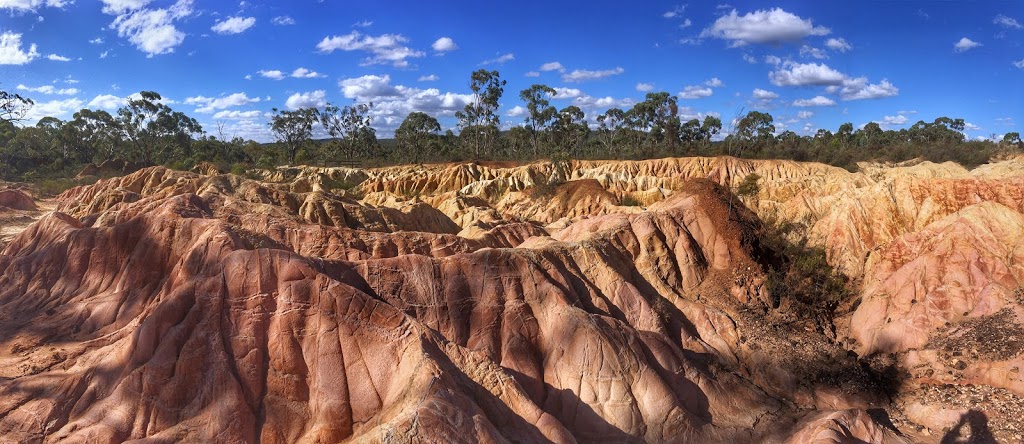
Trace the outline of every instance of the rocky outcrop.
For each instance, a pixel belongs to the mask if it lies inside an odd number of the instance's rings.
[[[9,209],[25,211],[33,211],[37,209],[37,207],[32,197],[27,194],[23,191],[18,189],[8,189],[4,190],[0,190],[0,209]]]

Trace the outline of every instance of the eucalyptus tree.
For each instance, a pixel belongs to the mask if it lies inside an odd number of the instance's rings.
[[[557,93],[554,89],[546,85],[538,84],[534,84],[530,87],[519,92],[519,97],[524,101],[528,113],[525,120],[527,124],[527,128],[531,134],[531,140],[535,156],[540,155],[539,140],[539,134],[546,130],[555,116],[556,112],[556,108],[550,105],[548,98],[553,96]]]
[[[395,132],[395,137],[398,149],[402,157],[408,157],[415,163],[421,162],[426,154],[437,154],[438,148],[437,133],[442,129],[437,119],[425,113],[416,111],[409,113]]]
[[[573,104],[557,112],[552,127],[552,133],[556,146],[562,149],[573,157],[579,157],[580,153],[580,147],[589,135],[589,128],[586,123],[584,112],[578,107]]]
[[[331,157],[353,160],[358,156],[371,154],[377,143],[376,131],[372,126],[372,118],[370,114],[373,108],[373,102],[340,107],[328,103],[323,110],[318,113],[317,118],[325,130],[333,139],[326,144]]]
[[[30,109],[35,104],[32,100],[15,93],[10,93],[6,91],[0,90],[0,122],[15,122],[23,120],[27,115]]]
[[[136,158],[145,163],[161,162],[171,157],[186,157],[194,135],[202,133],[202,127],[195,119],[174,110],[162,102],[161,94],[151,91],[142,91],[136,96],[129,97],[126,105],[118,109],[116,121],[124,137],[132,146]]]
[[[466,146],[472,147],[474,156],[479,157],[484,147],[490,147],[498,136],[497,128],[500,121],[497,112],[506,81],[500,79],[500,72],[481,69],[472,73],[470,84],[474,97],[473,101],[465,106],[463,110],[456,113],[460,129],[460,138]]]
[[[314,124],[317,120],[319,114],[315,108],[303,108],[291,111],[279,110],[273,107],[270,125],[271,130],[278,141],[284,144],[290,163],[294,166],[297,153],[311,138]]]

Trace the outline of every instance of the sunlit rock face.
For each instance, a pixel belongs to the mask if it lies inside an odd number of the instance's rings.
[[[969,384],[998,391],[999,407],[1019,405],[1019,332],[1024,222],[1018,170],[990,164],[970,172],[953,165],[865,166],[857,173],[818,164],[726,158],[682,158],[631,162],[574,162],[564,181],[546,186],[555,173],[548,164],[512,165],[452,164],[369,169],[301,167],[237,176],[206,168],[195,174],[154,167],[67,191],[56,199],[56,209],[15,236],[0,256],[0,437],[17,442],[119,442],[136,439],[202,442],[405,442],[934,442],[971,407],[1002,422],[996,407],[934,400],[934,387]],[[773,229],[765,220],[799,223],[809,245],[825,249],[829,262],[853,278],[851,295],[825,319],[804,318],[771,281],[785,260],[764,241]],[[731,192],[756,173],[757,191],[740,199]]]

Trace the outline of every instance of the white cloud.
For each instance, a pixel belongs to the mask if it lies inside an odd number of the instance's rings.
[[[783,68],[769,73],[769,77],[772,83],[778,86],[806,86],[813,85],[817,86],[830,85],[840,85],[847,76],[823,64],[810,63],[806,64],[787,62],[783,64]]]
[[[899,89],[890,83],[887,79],[883,79],[879,84],[869,84],[866,77],[860,77],[858,78],[845,80],[840,91],[841,98],[848,101],[852,100],[873,99],[895,96],[899,94]]]
[[[434,74],[429,74],[431,75],[426,75],[418,77],[418,81],[423,82],[428,82],[440,80],[438,76]]]
[[[566,69],[564,67],[560,62],[555,61],[553,62],[544,63],[539,69],[539,71],[544,72],[554,71],[565,72]]]
[[[211,30],[219,34],[225,35],[238,34],[243,32],[255,25],[256,19],[253,17],[228,17],[227,19],[215,23],[215,25],[211,27]]]
[[[562,76],[562,80],[566,82],[577,82],[600,79],[614,75],[618,75],[623,73],[624,69],[620,67],[615,67],[617,68],[606,70],[575,70]]]
[[[104,6],[102,10],[103,13],[111,15],[119,15],[131,11],[140,9],[149,4],[153,0],[102,0]]]
[[[901,125],[907,124],[908,120],[904,115],[899,115],[895,116],[884,116],[881,121],[874,121],[881,126],[886,127]]]
[[[805,120],[810,118],[814,116],[814,112],[810,111],[799,111],[797,114],[797,118]]]
[[[312,92],[300,93],[296,93],[290,96],[286,101],[285,106],[292,110],[296,110],[302,108],[318,108],[326,105],[326,94],[324,90],[317,90]]]
[[[954,44],[954,52],[961,53],[983,45],[970,39],[966,37],[964,37]]]
[[[441,37],[435,41],[432,45],[432,47],[436,52],[441,53],[449,52],[458,49],[458,47],[455,43],[452,38],[448,37]]]
[[[54,100],[47,102],[43,102],[37,101],[28,111],[25,117],[26,122],[35,122],[44,117],[53,117],[67,119],[72,114],[82,108],[83,102],[75,97],[62,100]]]
[[[552,99],[574,99],[582,96],[583,94],[581,90],[574,88],[555,87],[553,88],[556,92]]]
[[[684,29],[689,27],[692,26],[692,21],[688,18],[684,20],[682,24],[680,24],[680,28],[684,28]]]
[[[715,88],[722,87],[724,84],[721,80],[716,77],[714,77],[704,82],[705,85],[709,87]]]
[[[637,83],[635,87],[636,90],[640,92],[649,92],[653,90],[654,89],[654,85],[649,83]]]
[[[213,119],[218,120],[233,120],[254,119],[259,117],[264,113],[255,110],[251,111],[225,110],[224,111],[220,111],[213,115]]]
[[[49,54],[46,58],[52,61],[56,61],[67,62],[71,60],[70,58],[58,55],[59,54]]]
[[[0,65],[24,65],[39,57],[36,44],[30,44],[28,51],[22,50],[21,43],[22,33],[4,32],[0,36]]]
[[[800,49],[800,55],[804,57],[812,57],[816,59],[827,59],[828,57],[824,51],[819,48],[812,47],[808,45],[802,45]]]
[[[507,112],[505,116],[512,117],[522,117],[528,115],[528,111],[526,108],[517,105]]]
[[[386,74],[382,76],[372,75],[367,75],[355,78],[344,79],[339,82],[343,94],[346,98],[363,99],[368,99],[384,97],[393,97],[401,95],[398,89],[390,85],[390,76]]]
[[[126,38],[138,49],[146,53],[148,57],[174,52],[174,48],[184,43],[185,33],[174,27],[174,22],[192,15],[192,0],[179,0],[167,9],[144,9],[150,0],[103,0],[105,5],[103,9],[105,13],[117,16],[109,27],[117,30],[119,36]]]
[[[973,131],[977,131],[982,129],[981,127],[972,123],[968,122],[966,122],[964,126],[965,130]]]
[[[814,26],[811,20],[802,18],[779,8],[768,10],[760,10],[739,16],[736,10],[732,10],[729,14],[719,17],[712,25],[701,33],[701,37],[710,37],[728,40],[732,42],[730,46],[737,47],[753,43],[758,44],[777,44],[796,41],[808,36],[822,36],[830,33],[830,29],[820,26]]]
[[[97,38],[90,40],[89,41],[90,44],[98,45],[104,43],[104,39],[101,37],[97,37]]]
[[[191,105],[201,105],[194,111],[198,113],[210,113],[218,110],[257,102],[261,101],[260,97],[250,98],[244,93],[235,93],[230,95],[217,98],[212,98],[201,96],[186,98],[185,103]]]
[[[293,25],[295,24],[295,20],[289,16],[279,16],[272,18],[271,23],[278,26],[282,26]]]
[[[540,76],[540,72],[536,71],[529,71],[525,73],[524,76],[527,77],[535,78]]]
[[[109,110],[113,110],[125,105],[126,101],[124,98],[108,94],[99,95],[94,98],[88,103],[88,107]]]
[[[774,92],[757,88],[753,90],[752,97],[758,100],[770,100],[778,98],[780,96]]]
[[[372,26],[374,22],[369,20],[363,20],[353,24],[352,27],[356,27],[365,28]]]
[[[499,56],[497,58],[486,60],[479,65],[499,64],[503,64],[507,62],[515,59],[514,53],[507,53]]]
[[[105,59],[109,55],[109,51],[103,51],[103,52],[99,54],[99,58],[101,59]]]
[[[708,97],[713,95],[713,89],[696,85],[685,86],[682,91],[678,93],[678,97],[682,99],[695,99]]]
[[[419,111],[435,116],[453,116],[455,112],[461,110],[475,99],[472,94],[460,94],[441,91],[435,88],[422,89],[399,85],[392,85],[389,75],[377,76],[373,75],[344,79],[338,82],[344,97],[359,102],[373,102],[374,106],[370,113],[374,120],[374,126],[386,134],[395,129],[410,112]]]
[[[1012,65],[1018,68],[1023,69],[1024,69],[1024,59],[1021,59],[1021,60],[1013,62],[1012,61]]]
[[[836,102],[829,98],[822,96],[815,96],[814,98],[808,99],[798,99],[793,102],[793,106],[800,107],[829,106],[835,106]]]
[[[315,71],[309,70],[303,67],[301,67],[296,69],[291,73],[291,77],[296,78],[322,78],[327,76]]]
[[[663,18],[674,18],[679,16],[685,12],[686,5],[679,5],[681,6],[676,6],[671,10],[665,12],[662,15]]]
[[[369,52],[371,56],[363,60],[362,65],[388,64],[389,63],[396,67],[407,67],[410,63],[405,59],[410,58],[423,57],[425,53],[403,46],[409,40],[402,35],[394,34],[385,34],[378,36],[363,35],[356,30],[347,35],[326,37],[316,46],[318,50],[324,53],[330,53],[336,50],[349,51],[364,51]]]
[[[1023,29],[1022,25],[1013,18],[1006,16],[1002,14],[998,14],[993,21],[993,23],[1004,27],[1016,29]]]
[[[744,53],[742,56],[743,60],[748,63],[752,64],[756,64],[758,60],[754,57],[748,54]]]
[[[34,12],[41,7],[50,7],[61,8],[73,2],[68,0],[0,0],[0,10],[5,9],[11,10],[13,12],[27,12],[31,11]]]
[[[260,76],[271,79],[276,80],[281,80],[285,78],[285,74],[279,70],[261,70],[257,72]]]
[[[842,38],[831,38],[826,41],[825,45],[830,49],[834,51],[841,52],[845,52],[852,49],[852,46]]]
[[[45,85],[38,87],[29,87],[20,83],[15,89],[22,91],[34,92],[49,95],[75,95],[79,92],[77,88],[58,89],[51,85]]]
[[[764,58],[765,63],[777,66],[781,65],[783,63],[782,59],[776,56],[772,55],[769,55]]]

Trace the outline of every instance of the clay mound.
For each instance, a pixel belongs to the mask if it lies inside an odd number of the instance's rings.
[[[57,197],[59,211],[91,221],[107,219],[102,213],[122,211],[124,203],[129,203],[142,199],[154,201],[184,194],[196,194],[202,197],[220,218],[230,220],[249,214],[263,214],[283,220],[298,219],[306,223],[354,228],[371,231],[391,232],[404,230],[454,234],[462,229],[442,213],[422,202],[410,202],[398,208],[377,207],[360,203],[352,199],[321,191],[299,193],[290,191],[288,185],[273,186],[229,174],[209,176],[171,170],[163,167],[150,167],[126,176],[102,180],[93,185],[77,187],[66,191]]]
[[[129,174],[146,167],[147,165],[140,163],[114,159],[105,161],[98,165],[94,164],[87,165],[76,175],[76,179],[99,176],[100,177],[108,177]]]
[[[16,189],[9,189],[5,190],[0,190],[0,208],[4,208],[23,211],[34,211],[38,209],[32,197],[26,194],[24,191]]]
[[[572,221],[584,217],[607,214],[617,211],[629,212],[635,209],[618,209],[619,199],[604,189],[597,180],[590,179],[566,182],[544,193],[539,192],[536,186],[525,191],[511,193],[496,204],[496,208],[507,217],[518,217],[544,224],[549,224],[563,218]]]
[[[220,179],[266,192],[229,193],[205,179],[153,170],[149,176],[111,182],[143,197],[105,211],[92,226],[61,212],[52,213],[19,235],[0,256],[0,329],[0,434],[14,441],[65,441],[114,442],[146,438],[171,441],[334,442],[345,440],[420,440],[430,442],[756,442],[805,416],[786,393],[765,392],[763,371],[786,372],[769,358],[754,362],[742,334],[753,327],[741,313],[770,311],[755,216],[709,181],[682,185],[678,195],[643,214],[596,216],[551,237],[531,237],[517,248],[483,248],[460,253],[459,238],[440,234],[376,233],[293,222],[270,229],[278,214],[256,214],[236,196],[275,198],[270,189]],[[900,443],[855,414],[856,425],[842,431],[850,438]],[[77,189],[70,195],[101,196],[100,190]],[[495,230],[530,230],[523,225],[505,224]],[[233,204],[251,210],[247,214],[225,212]],[[450,251],[435,255],[436,246],[450,241]]]

